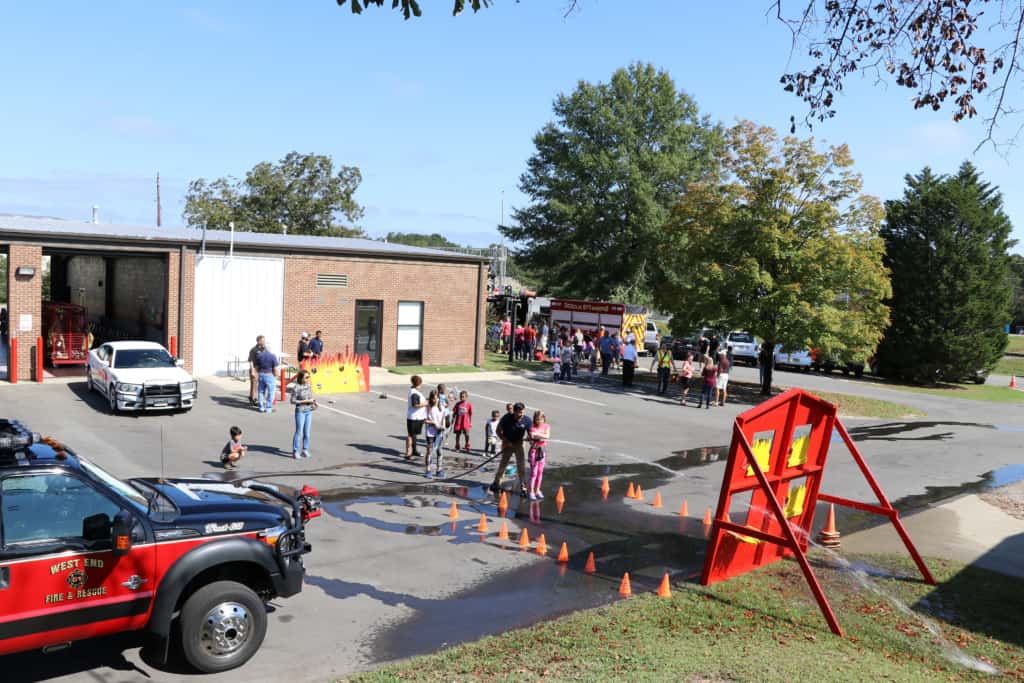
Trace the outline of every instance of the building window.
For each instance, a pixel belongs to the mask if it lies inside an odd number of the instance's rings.
[[[398,306],[398,319],[396,352],[396,365],[422,365],[422,336],[423,302],[407,302],[399,301]]]

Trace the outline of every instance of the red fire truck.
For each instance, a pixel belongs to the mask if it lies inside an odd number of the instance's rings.
[[[88,321],[86,309],[80,305],[63,302],[44,301],[42,305],[42,327],[46,357],[52,366],[67,365],[85,365],[91,345],[92,336],[88,329]]]

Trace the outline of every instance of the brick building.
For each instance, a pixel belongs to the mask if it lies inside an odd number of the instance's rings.
[[[85,305],[96,339],[145,338],[176,347],[187,368],[199,375],[224,374],[243,364],[257,334],[265,334],[272,349],[293,360],[301,332],[322,330],[326,352],[369,353],[373,365],[428,364],[480,364],[483,352],[487,262],[481,257],[360,239],[98,224],[32,217],[0,216],[0,244],[6,245],[9,336],[18,342],[17,378],[31,378],[32,351],[42,333],[44,283],[51,299]]]

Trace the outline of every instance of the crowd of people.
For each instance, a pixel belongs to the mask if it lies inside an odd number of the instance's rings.
[[[407,401],[405,460],[423,463],[425,479],[447,479],[447,473],[444,467],[444,453],[448,439],[454,434],[454,452],[472,453],[471,441],[473,408],[467,391],[453,392],[443,382],[434,389],[426,390],[420,375],[413,375]],[[501,481],[507,470],[511,475],[510,462],[515,459],[515,474],[521,496],[534,500],[543,500],[543,474],[551,431],[543,411],[535,411],[532,418],[526,415],[524,403],[506,403],[504,416],[497,410],[491,411],[483,429],[483,448],[477,451],[481,456],[500,458],[490,491],[496,495],[500,493]],[[422,437],[423,451],[419,448]]]

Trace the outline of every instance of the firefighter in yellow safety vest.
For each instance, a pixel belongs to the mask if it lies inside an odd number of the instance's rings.
[[[651,371],[657,366],[658,378],[658,394],[663,395],[667,393],[671,375],[675,373],[676,369],[671,348],[666,343],[662,343],[659,349],[652,360]]]

